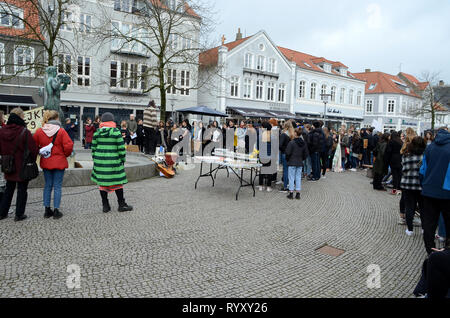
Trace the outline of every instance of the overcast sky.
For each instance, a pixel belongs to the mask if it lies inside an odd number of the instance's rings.
[[[397,75],[400,70],[420,78],[422,71],[440,71],[440,76],[446,83],[450,83],[450,1],[446,0],[278,0],[208,0],[214,3],[218,21],[214,35],[219,45],[222,34],[226,36],[228,42],[234,40],[239,26],[246,36],[257,33],[261,29],[265,30],[273,41],[279,45],[302,52],[341,62],[349,66],[351,72],[362,72],[367,68]]]

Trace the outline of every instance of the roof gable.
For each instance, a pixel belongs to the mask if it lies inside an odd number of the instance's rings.
[[[411,88],[409,93],[398,86],[410,87],[400,78],[396,76],[381,72],[365,72],[363,73],[352,73],[355,77],[360,79],[366,81],[366,94],[373,94],[392,93],[406,95],[418,98],[420,98]],[[373,84],[377,84],[373,89],[369,89]]]

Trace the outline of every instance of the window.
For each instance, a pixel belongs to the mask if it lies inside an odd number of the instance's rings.
[[[169,94],[176,94],[177,75],[177,71],[172,69],[169,69],[168,72],[168,83],[170,86],[168,87],[167,92]]]
[[[117,87],[118,79],[118,62],[115,61],[111,61],[110,72],[110,87]]]
[[[77,61],[78,65],[77,72],[77,85],[80,86],[86,86],[86,87],[90,86],[90,79],[91,59],[88,57],[83,57],[79,56]]]
[[[232,77],[231,78],[231,90],[230,95],[233,97],[239,97],[239,77],[234,76]]]
[[[286,93],[286,85],[284,84],[279,84],[278,95],[278,102],[280,102],[284,103],[285,101],[286,95],[285,97]]]
[[[251,69],[253,65],[253,55],[251,53],[247,53],[245,56],[245,68],[247,68]]]
[[[271,82],[269,82],[267,88],[268,86],[267,90],[268,94],[267,99],[269,101],[274,101],[275,89],[275,83]]]
[[[369,87],[368,89],[370,90],[374,90],[377,85],[376,83],[372,83]]]
[[[184,50],[191,49],[192,47],[192,40],[189,38],[182,38],[182,49]]]
[[[306,82],[304,81],[300,81],[299,86],[299,98],[305,98],[306,84]]]
[[[115,0],[114,3],[114,10],[119,11],[127,12],[131,12],[132,6],[132,1],[134,0]]]
[[[341,104],[345,103],[345,96],[346,90],[345,88],[341,88],[340,97],[340,102]]]
[[[71,74],[71,67],[72,59],[70,55],[63,54],[59,54],[61,55],[58,55],[57,64],[58,73],[61,73],[69,75]]]
[[[321,88],[321,100],[323,100],[326,98],[322,95],[325,95],[327,92],[327,85],[322,85]]]
[[[312,100],[316,99],[316,92],[317,84],[315,83],[311,83],[311,87],[309,88],[311,88],[310,93],[310,99],[314,99]]]
[[[265,59],[263,56],[258,56],[257,65],[257,70],[264,71],[264,67]]]
[[[372,113],[373,111],[373,101],[371,100],[367,100],[366,103],[366,113]]]
[[[68,11],[64,11],[62,14],[62,21],[61,28],[59,29],[66,31],[72,31],[73,20],[72,17],[72,12]]]
[[[243,97],[247,99],[251,99],[252,95],[251,93],[252,91],[252,80],[247,78],[244,81],[244,93]]]
[[[269,60],[269,67],[268,71],[271,73],[276,73],[276,60],[272,58],[270,59]]]
[[[23,9],[18,8],[13,6],[9,4],[7,5],[3,4],[1,8],[0,9],[0,26],[7,27],[12,27],[18,29],[22,29],[24,28],[23,19]]]
[[[360,106],[361,106],[362,98],[362,92],[358,91],[357,96],[357,105]]]
[[[130,75],[129,88],[133,89],[137,89],[138,87],[138,65],[136,64],[130,64]]]
[[[148,76],[148,67],[145,65],[141,65],[141,79],[140,77],[141,83],[141,89],[143,90],[147,90]]]
[[[171,34],[169,38],[169,45],[171,49],[175,51],[178,50],[179,44],[178,35],[176,34]]]
[[[120,22],[116,21],[112,21],[112,31],[111,50],[119,50],[123,52],[131,51],[138,47],[132,39],[138,35],[132,33],[136,33],[137,29],[130,24]],[[132,40],[130,42],[126,40]]]
[[[181,87],[180,91],[181,95],[186,95],[186,96],[190,95],[190,89],[189,91],[190,83],[190,71],[183,71],[185,70],[181,71]]]
[[[33,76],[34,74],[33,68],[34,60],[34,49],[30,47],[21,46],[17,46],[15,50],[15,72],[17,72],[24,76]]]
[[[5,72],[5,61],[4,44],[2,43],[0,43],[0,74],[4,74]]]
[[[349,92],[349,104],[353,104],[354,92],[355,91],[351,90]]]
[[[331,102],[336,102],[336,88],[334,85],[331,89]]]
[[[395,100],[389,100],[388,103],[388,108],[387,112],[390,113],[394,113],[395,111]]]
[[[92,18],[90,15],[82,14],[80,16],[80,24],[79,28],[80,32],[89,33],[91,32],[92,24]]]
[[[259,100],[263,100],[263,95],[264,85],[263,81],[259,80],[256,83],[256,99]]]

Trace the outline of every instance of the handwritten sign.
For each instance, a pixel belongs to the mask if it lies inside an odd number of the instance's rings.
[[[29,111],[24,111],[25,115],[24,119],[25,123],[26,121],[27,127],[31,132],[33,135],[36,131],[36,130],[42,126],[42,122],[44,113],[44,107],[39,107],[33,109]],[[9,116],[7,114],[5,117],[5,121],[6,123]]]

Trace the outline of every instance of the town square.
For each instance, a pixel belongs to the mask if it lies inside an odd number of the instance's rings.
[[[449,50],[447,13],[450,7],[446,2],[430,10],[425,1],[351,1],[337,4],[332,1],[281,1],[275,7],[271,1],[157,0],[0,0],[0,296],[6,298],[100,298],[191,299],[171,308],[178,313],[274,313],[269,299],[444,299],[450,297],[450,173],[450,68],[444,52]],[[198,299],[250,299],[223,304],[194,301]],[[430,43],[440,43],[442,50],[426,50]],[[410,35],[423,38],[420,47],[409,39]]]

